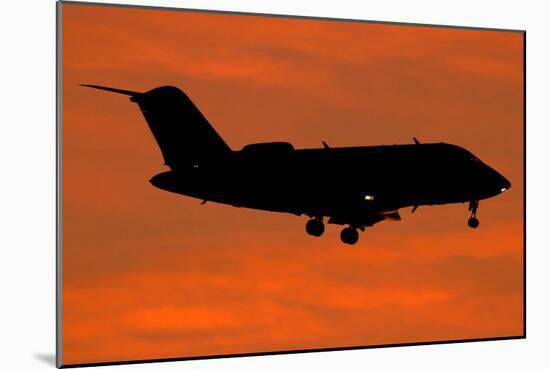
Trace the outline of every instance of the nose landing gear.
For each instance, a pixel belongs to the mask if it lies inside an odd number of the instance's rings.
[[[324,225],[321,217],[317,217],[310,219],[306,224],[306,232],[310,235],[317,237],[319,237],[324,233],[325,227]]]
[[[469,219],[468,220],[468,227],[476,229],[479,225],[479,221],[476,217],[476,214],[479,203],[479,200],[471,200],[469,206],[469,210],[471,211],[471,215]]]

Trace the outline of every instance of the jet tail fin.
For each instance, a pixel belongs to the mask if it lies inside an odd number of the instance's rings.
[[[159,146],[166,165],[173,169],[186,166],[197,165],[203,161],[213,160],[228,154],[232,151],[186,94],[178,88],[171,86],[158,87],[146,92],[139,92],[83,83],[81,86],[107,91],[129,96],[131,101],[138,105],[145,119]]]

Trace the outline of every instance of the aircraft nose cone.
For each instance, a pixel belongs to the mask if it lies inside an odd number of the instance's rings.
[[[503,192],[507,190],[511,187],[511,183],[503,176],[499,174],[499,188],[500,192]]]
[[[511,187],[511,183],[502,175],[494,169],[482,163],[478,168],[479,168],[476,186],[478,190],[477,189],[476,195],[480,198],[487,198],[491,197],[496,196],[506,191]]]

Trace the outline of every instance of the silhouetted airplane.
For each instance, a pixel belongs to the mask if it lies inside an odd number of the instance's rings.
[[[348,245],[356,244],[359,232],[383,220],[401,220],[398,209],[411,206],[413,213],[419,206],[469,202],[470,217],[467,225],[476,229],[479,224],[476,213],[480,200],[496,196],[512,186],[504,177],[463,148],[447,143],[420,144],[415,138],[415,144],[333,148],[323,142],[323,148],[311,149],[296,149],[288,142],[274,142],[250,144],[237,151],[231,150],[185,93],[176,87],[164,86],[143,93],[94,85],[82,85],[130,96],[130,101],[138,104],[161,150],[165,163],[170,169],[151,178],[150,182],[160,189],[201,199],[235,206],[300,215],[305,214],[311,218],[306,225],[307,234],[319,237],[324,231],[323,219],[328,217],[328,223],[348,226],[341,231],[341,240]]]

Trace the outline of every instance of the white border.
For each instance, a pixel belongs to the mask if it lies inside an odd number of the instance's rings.
[[[527,93],[528,221],[527,278],[528,308],[527,340],[348,351],[133,365],[132,368],[174,368],[178,367],[223,368],[288,368],[346,366],[351,368],[376,367],[423,367],[427,368],[490,367],[544,367],[549,361],[545,356],[550,330],[548,315],[550,309],[548,289],[550,255],[545,213],[550,185],[547,166],[549,132],[548,99],[550,56],[548,44],[549,36],[544,2],[530,1],[403,1],[388,0],[374,3],[347,0],[333,1],[257,1],[249,0],[155,1],[133,0],[132,4],[359,19],[498,28],[527,29]],[[2,42],[2,119],[0,139],[2,177],[0,193],[1,224],[0,241],[3,253],[0,266],[2,289],[1,320],[3,344],[2,365],[8,367],[53,367],[53,355],[55,348],[55,56],[55,5],[53,0],[28,0],[3,4],[1,28]],[[129,3],[113,0],[112,3]]]

